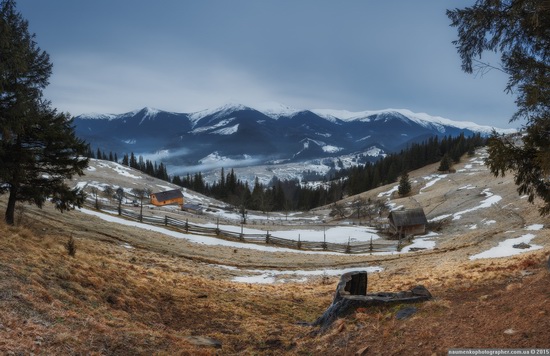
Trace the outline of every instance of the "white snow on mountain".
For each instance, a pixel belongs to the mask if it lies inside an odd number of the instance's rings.
[[[221,128],[217,130],[211,132],[212,134],[225,135],[229,135],[233,134],[237,132],[239,127],[239,124],[238,124],[228,127]]]
[[[360,111],[356,112],[344,110],[322,109],[312,109],[311,112],[329,121],[334,122],[338,120],[347,121],[354,121],[358,120],[367,122],[372,119],[376,120],[377,115],[383,120],[386,114],[392,114],[397,113],[414,122],[425,127],[436,128],[439,132],[444,132],[444,125],[486,134],[490,134],[494,129],[500,133],[507,134],[517,132],[515,129],[502,129],[489,126],[479,125],[473,122],[465,121],[456,121],[438,116],[433,116],[426,113],[416,113],[406,109],[395,109],[373,110]],[[256,104],[253,107],[235,103],[230,103],[216,108],[204,110],[188,114],[193,125],[203,118],[212,115],[214,119],[229,115],[233,112],[241,110],[255,110],[260,112],[273,119],[277,119],[283,116],[290,117],[305,110],[292,108],[283,104],[271,102]],[[147,107],[123,114],[116,115],[114,114],[98,114],[92,113],[78,116],[83,119],[97,119],[110,120],[127,117],[135,115],[145,109],[145,114],[143,119],[152,118],[158,114],[162,110]]]
[[[210,126],[206,126],[194,129],[191,133],[196,134],[209,131],[213,131],[219,129],[220,129],[228,125],[236,119],[234,118],[235,117],[224,120],[223,120],[214,125]],[[236,126],[238,129],[238,123]],[[210,132],[213,133],[215,132]]]
[[[272,102],[265,102],[254,105],[254,109],[274,119],[278,119],[282,116],[291,117],[302,110],[295,109],[280,103]]]
[[[323,151],[329,153],[335,153],[339,152],[344,149],[343,148],[330,145],[326,145],[322,147],[322,149]]]
[[[189,114],[189,117],[193,124],[194,125],[203,118],[211,115],[215,115],[214,119],[228,115],[236,111],[251,109],[243,104],[238,104],[230,103],[217,108],[212,109],[208,109]]]
[[[437,127],[441,130],[443,125],[451,126],[461,129],[467,129],[478,132],[490,134],[494,129],[501,133],[513,133],[517,131],[514,129],[500,129],[488,126],[479,125],[475,123],[466,121],[455,121],[441,117],[429,115],[425,113],[415,113],[406,109],[389,109],[374,111],[370,111],[352,112],[344,110],[318,109],[312,110],[312,112],[326,119],[330,120],[339,119],[345,121],[352,121],[357,120],[368,121],[370,116],[395,113],[399,113],[414,122],[425,127],[429,125]]]
[[[79,115],[79,118],[83,119],[92,120],[112,120],[118,118],[119,115],[113,114],[106,114],[92,113],[89,113],[85,114]]]
[[[378,147],[372,146],[365,152],[366,155],[374,157],[379,157],[379,156],[383,157],[387,156],[383,153],[384,151]]]
[[[140,125],[147,119],[154,119],[156,115],[160,113],[162,111],[160,110],[148,107],[145,107],[145,108],[141,110],[145,111],[145,114],[139,124]]]

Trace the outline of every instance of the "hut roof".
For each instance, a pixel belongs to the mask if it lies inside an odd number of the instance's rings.
[[[151,195],[155,195],[155,196],[158,202],[163,201],[175,199],[179,198],[183,198],[183,194],[182,194],[181,190],[177,189],[174,190],[172,190],[161,192],[154,193]]]
[[[427,224],[427,219],[424,212],[422,208],[417,208],[415,209],[411,209],[399,211],[392,211],[388,218],[392,222],[394,226],[399,227],[411,226],[416,225],[423,225]]]

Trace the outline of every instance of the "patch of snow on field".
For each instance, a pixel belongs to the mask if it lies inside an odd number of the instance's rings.
[[[276,276],[291,275],[301,277],[300,279],[293,278],[280,280],[283,282],[303,282],[307,281],[307,277],[330,276],[338,276],[348,272],[363,271],[370,273],[381,272],[383,268],[377,266],[373,267],[363,267],[339,269],[302,270],[246,270],[247,273],[253,273],[255,275],[234,277],[232,281],[243,283],[252,283],[271,284],[276,282]]]
[[[401,253],[404,253],[411,252],[411,249],[433,249],[435,246],[435,240],[434,242],[433,238],[439,235],[435,232],[431,232],[427,234],[415,237],[412,244],[409,245],[404,247],[401,251]]]
[[[113,163],[112,169],[119,174],[126,177],[136,179],[141,179],[142,177],[134,175],[129,172],[131,169],[122,165],[115,163]]]
[[[185,239],[191,242],[200,244],[216,246],[214,245],[236,248],[249,249],[270,252],[288,252],[302,254],[321,254],[342,255],[341,253],[322,251],[307,251],[261,245],[257,244],[236,242],[219,239],[212,237],[198,235],[188,234],[171,230],[157,226],[136,222],[87,209],[82,208],[77,210],[86,214],[95,216],[107,221],[143,229],[160,233],[177,238]]]
[[[522,243],[529,244],[532,239],[536,237],[534,234],[529,233],[519,237],[505,240],[500,242],[497,246],[485,251],[469,257],[470,260],[473,260],[483,258],[493,258],[506,257],[515,255],[543,248],[539,245],[532,245],[528,248],[522,249],[515,248],[512,246]]]
[[[482,201],[481,201],[479,206],[475,207],[458,212],[454,213],[453,216],[453,220],[457,220],[461,218],[463,214],[464,214],[475,211],[481,209],[488,208],[502,200],[502,197],[498,195],[494,195],[489,189],[485,189],[482,193],[483,194],[488,198]]]
[[[420,189],[419,194],[422,194],[424,190],[432,186],[440,180],[447,177],[447,175],[446,174],[442,175],[435,174],[423,178],[426,180],[428,180],[428,182],[424,187]]]
[[[440,221],[452,216],[452,214],[443,214],[445,215],[441,215],[433,218],[428,221],[430,222],[435,222]]]
[[[544,225],[540,224],[532,224],[534,225],[527,226],[525,229],[525,230],[532,231],[538,231],[544,228]]]
[[[388,196],[388,197],[392,195],[394,192],[398,191],[398,184],[388,191],[379,193],[378,195],[379,199],[381,197]]]
[[[469,190],[474,189],[477,187],[470,185],[472,184],[468,184],[468,185],[461,187],[460,187],[456,190],[465,190],[463,189]]]

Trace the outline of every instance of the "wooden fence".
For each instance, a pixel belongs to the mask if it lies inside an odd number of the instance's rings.
[[[317,251],[324,251],[351,254],[359,254],[389,251],[393,249],[396,244],[381,243],[376,241],[364,242],[332,243],[324,241],[305,241],[289,239],[277,237],[268,231],[264,234],[255,234],[229,231],[220,229],[218,223],[216,228],[210,228],[190,223],[186,220],[184,221],[173,218],[167,215],[163,217],[149,216],[122,209],[119,214],[126,218],[144,223],[155,225],[161,225],[172,228],[186,233],[199,235],[210,236],[226,240],[238,242],[261,244],[300,250]]]

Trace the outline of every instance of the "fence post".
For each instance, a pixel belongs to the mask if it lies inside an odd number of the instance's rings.
[[[187,234],[189,231],[189,226],[188,219],[187,217],[185,225],[185,230]]]
[[[323,235],[324,235],[323,240],[322,249],[326,251],[328,247],[326,241],[326,229],[324,226],[324,230]]]
[[[347,254],[351,253],[350,237],[348,237],[348,243],[346,249],[346,253],[349,253]]]
[[[373,250],[372,236],[371,236],[369,248],[369,251],[372,252]]]
[[[168,217],[169,216],[165,215],[165,219],[164,220],[165,226],[168,226]]]
[[[221,231],[220,232],[219,225],[219,218],[217,218],[217,220],[215,232],[216,235],[219,236]]]
[[[246,240],[244,238],[243,228],[243,224],[241,224],[241,231],[240,236],[239,236],[241,241],[242,241]]]
[[[269,230],[267,230],[266,237],[266,244],[269,244],[270,242],[270,237]]]
[[[301,245],[300,233],[298,237],[297,248],[300,249],[301,249],[302,243]]]

